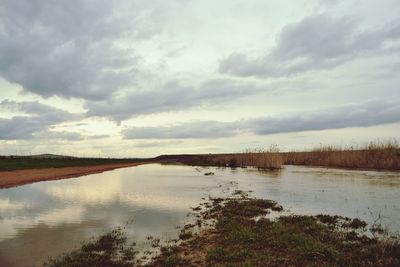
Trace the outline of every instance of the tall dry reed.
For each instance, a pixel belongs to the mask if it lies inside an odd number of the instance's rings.
[[[243,153],[229,154],[212,155],[208,155],[207,160],[211,165],[221,166],[236,167],[245,167],[250,166],[265,169],[281,169],[284,162],[284,155],[279,152],[279,148],[274,145],[267,149],[246,149]]]
[[[362,146],[349,146],[345,147],[337,146],[321,146],[310,151],[294,152],[281,152],[275,144],[267,149],[246,149],[243,153],[225,154],[189,155],[165,155],[155,158],[156,161],[170,162],[179,162],[192,165],[206,165],[236,167],[244,167],[251,166],[266,169],[280,169],[284,164],[291,165],[297,165],[318,166],[357,169],[396,170],[400,170],[400,148],[399,144],[395,139],[383,142],[379,141],[374,141]]]
[[[316,166],[333,167],[357,169],[395,170],[400,170],[400,148],[398,142],[395,140],[391,140],[383,142],[379,141],[374,141],[362,146],[350,146],[346,147],[336,146],[321,146],[310,151],[306,152],[291,152],[285,153],[285,164],[294,165],[303,165]]]

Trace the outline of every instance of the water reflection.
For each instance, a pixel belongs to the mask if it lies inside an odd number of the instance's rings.
[[[393,232],[400,229],[399,189],[400,185],[399,173],[332,170],[313,168],[288,166],[281,172],[260,172],[255,169],[196,168],[187,166],[144,165],[137,167],[124,169],[72,179],[44,182],[13,188],[0,190],[0,263],[7,266],[27,266],[38,265],[49,256],[54,256],[77,247],[80,241],[122,225],[126,226],[130,241],[138,242],[141,248],[146,247],[145,240],[148,235],[158,236],[165,240],[177,236],[176,226],[184,224],[190,206],[195,206],[200,202],[202,197],[221,194],[226,185],[237,185],[239,189],[253,191],[255,196],[276,200],[294,213],[315,214],[321,213],[336,214],[352,217],[359,217],[370,222],[380,216]],[[208,171],[215,172],[213,176],[203,176]]]

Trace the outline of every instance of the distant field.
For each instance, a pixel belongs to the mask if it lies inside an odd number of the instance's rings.
[[[64,157],[51,156],[45,157],[36,156],[30,157],[17,157],[0,157],[0,171],[9,171],[27,169],[59,168],[66,167],[88,166],[109,164],[120,163],[128,163],[141,162],[145,160],[141,159],[115,159],[93,158],[86,158]]]

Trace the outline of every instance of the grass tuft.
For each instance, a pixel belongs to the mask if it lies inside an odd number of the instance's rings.
[[[205,225],[212,221],[216,222],[209,227],[187,236],[182,236],[178,245],[160,247],[160,254],[147,263],[142,263],[134,260],[136,253],[133,248],[125,245],[127,239],[120,228],[97,239],[83,244],[80,249],[64,255],[57,259],[53,259],[48,262],[47,266],[186,266],[400,266],[400,246],[399,239],[388,239],[370,238],[359,232],[366,228],[366,223],[358,219],[327,215],[309,216],[292,215],[279,217],[275,220],[270,220],[266,215],[279,205],[274,201],[250,198],[242,194],[236,194],[230,198],[211,198],[206,210],[197,210]],[[184,233],[193,228],[193,223],[184,228]]]

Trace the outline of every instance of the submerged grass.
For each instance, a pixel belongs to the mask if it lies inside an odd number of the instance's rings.
[[[137,252],[134,248],[134,245],[128,246],[127,244],[127,238],[125,233],[122,228],[118,228],[108,233],[104,234],[97,239],[93,239],[82,243],[81,248],[65,254],[55,259],[51,258],[43,265],[46,267],[68,267],[73,266],[77,267],[96,266],[107,266],[114,267],[136,266],[136,256]]]
[[[200,266],[400,266],[400,248],[399,239],[368,237],[362,233],[366,230],[366,223],[358,219],[351,219],[339,216],[320,215],[316,216],[282,216],[275,220],[268,219],[266,215],[273,211],[279,212],[283,208],[275,202],[269,200],[249,198],[243,191],[237,191],[232,198],[212,198],[197,208],[192,209],[197,211],[196,217],[201,217],[202,225],[210,225],[206,227],[199,227],[194,231],[196,226],[192,224],[185,226],[181,233],[181,239],[178,245],[160,247],[160,254],[153,258],[150,262],[144,263],[134,259],[136,253],[133,247],[125,247],[126,239],[119,231],[115,231],[108,235],[102,236],[98,240],[83,244],[81,249],[65,255],[49,262],[46,266]]]

